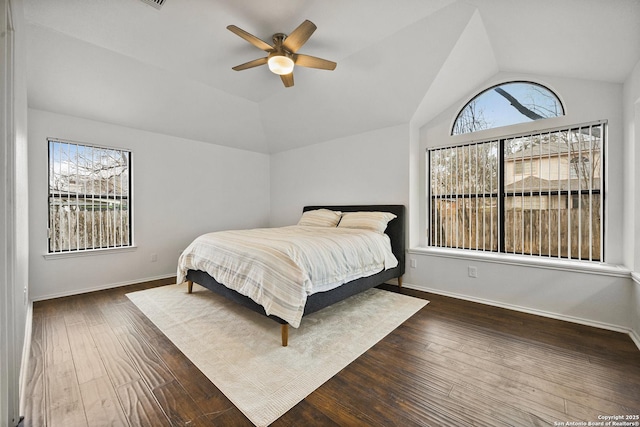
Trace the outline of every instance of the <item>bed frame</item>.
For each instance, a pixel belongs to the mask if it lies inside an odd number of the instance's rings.
[[[401,205],[346,205],[344,206],[305,206],[302,211],[306,211],[324,208],[344,212],[367,211],[380,211],[394,213],[397,217],[388,223],[385,233],[390,237],[392,250],[398,261],[398,266],[392,269],[382,271],[374,275],[354,280],[329,291],[316,293],[309,296],[306,303],[303,316],[313,313],[342,300],[371,288],[382,284],[389,280],[397,278],[399,286],[402,286],[402,276],[405,271],[405,207]],[[250,309],[266,316],[281,324],[282,346],[288,346],[288,323],[279,317],[266,314],[264,308],[249,298],[219,283],[207,273],[199,270],[188,270],[187,275],[188,292],[191,293],[194,282],[210,290]]]

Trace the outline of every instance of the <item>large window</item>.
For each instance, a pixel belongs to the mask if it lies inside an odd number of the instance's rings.
[[[604,122],[583,125],[451,147],[428,150],[430,216],[429,241],[430,246],[596,261],[603,261],[603,160],[606,126]]]
[[[49,139],[49,192],[48,196],[49,212],[49,253],[80,251],[132,246],[131,210],[131,153],[125,150],[101,147],[53,139]]]

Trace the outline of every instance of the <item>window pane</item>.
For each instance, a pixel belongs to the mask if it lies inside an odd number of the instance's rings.
[[[430,241],[432,246],[496,251],[498,247],[498,170],[497,166],[498,142],[489,142],[458,147],[433,150],[429,151],[431,178],[431,208]]]
[[[564,115],[564,110],[557,96],[547,88],[538,84],[529,82],[510,82],[493,87],[481,93],[471,100],[461,111],[455,121],[452,131],[452,135],[464,134],[481,130],[505,126]]]
[[[580,259],[601,260],[600,209],[601,203],[600,194],[601,138],[603,125],[596,125],[506,139],[504,143],[504,166],[505,252],[510,253]]]
[[[54,140],[49,140],[49,252],[59,252],[127,246],[131,246],[130,208],[130,153],[126,151],[98,147]]]

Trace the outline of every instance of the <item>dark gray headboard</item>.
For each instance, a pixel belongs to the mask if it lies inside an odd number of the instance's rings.
[[[330,206],[304,206],[303,211],[313,210],[322,208],[345,212],[368,211],[372,211],[389,212],[395,214],[396,218],[389,222],[385,232],[391,239],[392,250],[398,261],[399,276],[405,273],[405,255],[406,251],[405,238],[405,205],[332,205]]]

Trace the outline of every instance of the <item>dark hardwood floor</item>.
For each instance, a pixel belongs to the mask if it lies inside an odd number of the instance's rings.
[[[574,421],[586,423],[602,421],[602,415],[640,415],[640,352],[627,335],[511,311],[402,288],[400,292],[430,300],[430,304],[276,421],[273,426],[552,426]],[[129,292],[163,284],[154,282],[34,303],[32,339],[24,415],[26,426],[243,426],[252,424],[124,295]],[[384,286],[387,290],[398,292],[397,286]],[[279,325],[274,322],[274,333],[279,333]]]

